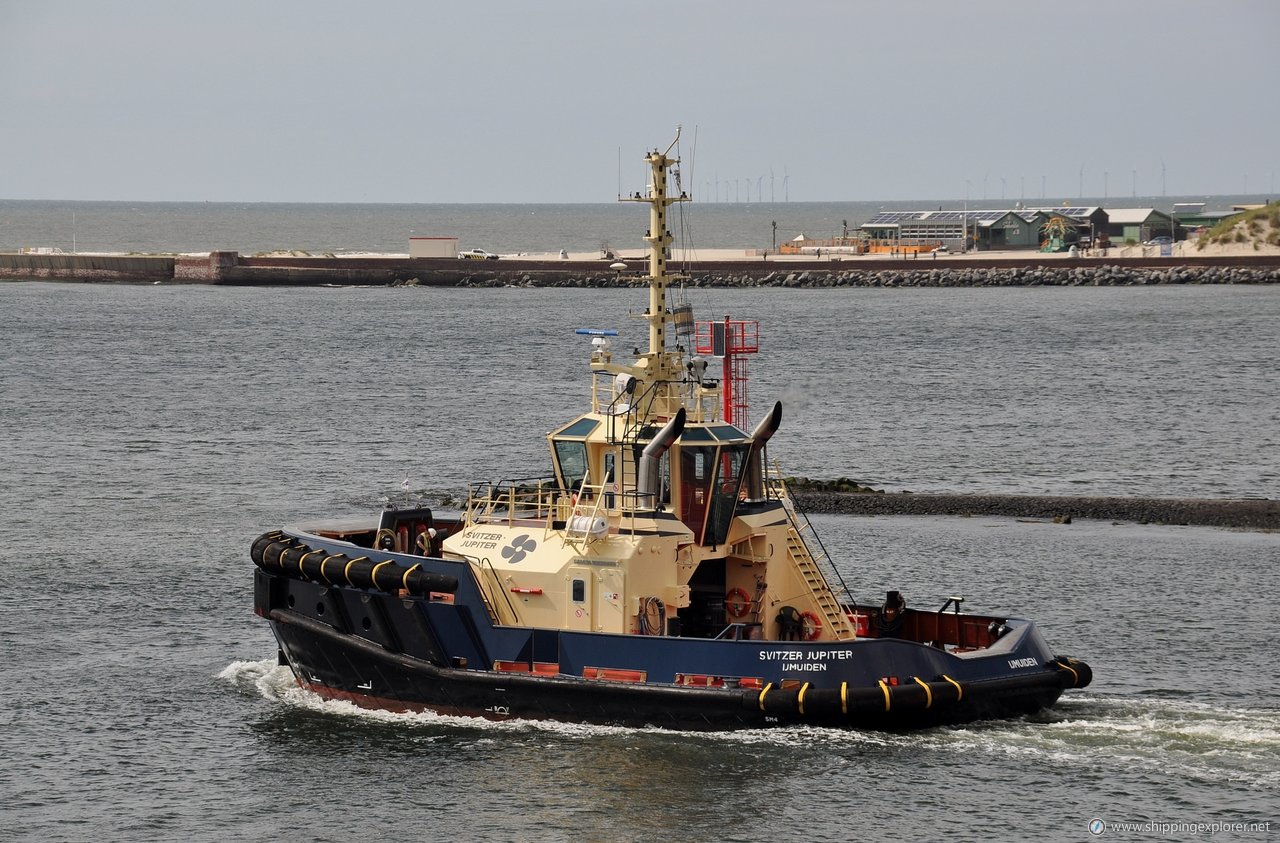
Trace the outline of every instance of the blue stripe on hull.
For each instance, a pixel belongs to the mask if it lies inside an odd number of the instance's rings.
[[[903,728],[1030,712],[1054,703],[1063,688],[1080,682],[1055,664],[1032,624],[1020,621],[1000,643],[1001,653],[966,659],[917,643],[888,639],[866,639],[850,642],[772,642],[636,636],[492,626],[487,613],[465,602],[467,580],[462,581],[454,604],[335,586],[258,570],[255,591],[256,611],[270,619],[281,648],[300,682],[320,694],[386,708],[418,708],[462,713],[700,729],[718,729],[803,723],[880,728]],[[672,684],[679,673],[726,678],[759,678],[755,688],[729,680],[724,687],[691,687]],[[554,675],[495,670],[496,662],[551,665]],[[607,669],[633,671],[634,682],[619,681]],[[604,669],[604,679],[583,678],[589,668]],[[459,566],[441,561],[454,574]]]

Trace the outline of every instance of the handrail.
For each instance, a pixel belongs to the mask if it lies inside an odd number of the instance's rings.
[[[814,556],[814,562],[822,571],[824,576],[831,575],[841,588],[836,598],[837,605],[841,603],[841,596],[851,602],[856,603],[856,599],[834,563],[820,536],[805,512],[788,492],[776,463],[768,473],[769,488],[784,504],[783,508],[793,529],[800,535],[803,541],[806,530],[814,538],[820,552],[820,556]],[[802,528],[796,517],[804,520]]]
[[[652,412],[654,404],[658,396],[657,384],[651,384],[638,396],[633,395],[632,400],[624,413],[609,413],[607,439],[612,444],[626,444],[638,441],[639,432]],[[623,429],[619,437],[616,429],[618,420],[623,420]],[[612,408],[617,399],[608,405]]]
[[[734,622],[727,625],[720,633],[715,636],[713,640],[749,640],[749,631],[751,626],[760,624],[750,624],[739,622]]]
[[[504,481],[474,483],[469,487],[465,513],[466,519],[471,523],[486,521],[504,521],[510,523],[518,519],[540,519],[548,522],[548,526],[554,515],[556,500],[559,495],[559,487],[554,485],[554,478],[543,477]]]
[[[487,570],[491,577],[492,584],[503,597],[507,605],[514,623],[519,623],[520,618],[510,597],[502,586],[501,578],[488,557],[480,558],[467,556],[467,560],[473,561],[482,571]],[[496,603],[491,596],[484,593],[488,588],[482,588],[482,595],[489,610],[495,624],[504,625],[495,608]],[[490,578],[485,576],[483,579],[487,585]]]

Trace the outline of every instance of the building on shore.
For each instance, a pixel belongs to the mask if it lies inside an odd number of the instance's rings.
[[[450,236],[410,236],[409,241],[409,257],[416,258],[435,257],[458,258],[458,238]]]
[[[864,252],[906,253],[931,251],[945,247],[949,250],[998,250],[1039,249],[1049,251],[1079,246],[1145,243],[1165,237],[1173,241],[1185,239],[1188,230],[1212,225],[1238,212],[1203,212],[1203,203],[1189,203],[1175,207],[1173,214],[1151,208],[1104,208],[1096,206],[1018,207],[1011,209],[908,211],[882,211],[860,227]],[[1060,233],[1049,236],[1046,232],[1054,218],[1064,218],[1066,224],[1057,226]]]
[[[1029,250],[1046,248],[1045,229],[1054,218],[1065,218],[1067,229],[1073,234],[1064,241],[1069,245],[1084,237],[1100,233],[1107,222],[1107,211],[1095,207],[1029,208],[1020,207],[1012,209],[987,210],[884,211],[859,227],[870,244],[868,251],[894,253],[932,251],[945,247],[949,250]]]
[[[1205,211],[1205,202],[1190,202],[1186,203],[1174,203],[1172,212],[1179,228],[1187,231],[1192,237],[1200,230],[1211,228],[1226,219],[1232,217],[1239,216],[1248,208],[1237,205],[1231,210]]]
[[[1117,208],[1108,210],[1108,221],[1104,229],[1114,243],[1146,243],[1160,237],[1168,237],[1170,243],[1180,239],[1177,220],[1173,215],[1151,208]]]

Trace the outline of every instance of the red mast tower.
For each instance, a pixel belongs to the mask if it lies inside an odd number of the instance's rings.
[[[759,349],[758,320],[731,320],[727,315],[723,321],[700,321],[696,323],[695,348],[697,353],[723,358],[723,419],[729,423],[741,427],[748,423],[747,359],[741,355],[757,353]]]

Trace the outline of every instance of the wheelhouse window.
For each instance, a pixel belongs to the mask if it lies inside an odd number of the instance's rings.
[[[720,544],[724,541],[738,500],[744,467],[750,452],[750,444],[720,446],[686,446],[681,449],[681,520],[692,529],[699,544],[706,545]]]
[[[725,540],[739,499],[744,470],[750,451],[750,444],[724,446],[719,449],[717,470],[703,544],[720,544]]]
[[[553,441],[556,463],[556,470],[566,490],[574,490],[581,485],[587,473],[588,464],[586,443],[581,441],[557,439]]]
[[[581,485],[588,474],[588,461],[586,440],[599,427],[600,421],[585,415],[552,434],[551,439],[556,473],[564,489],[572,491]]]

